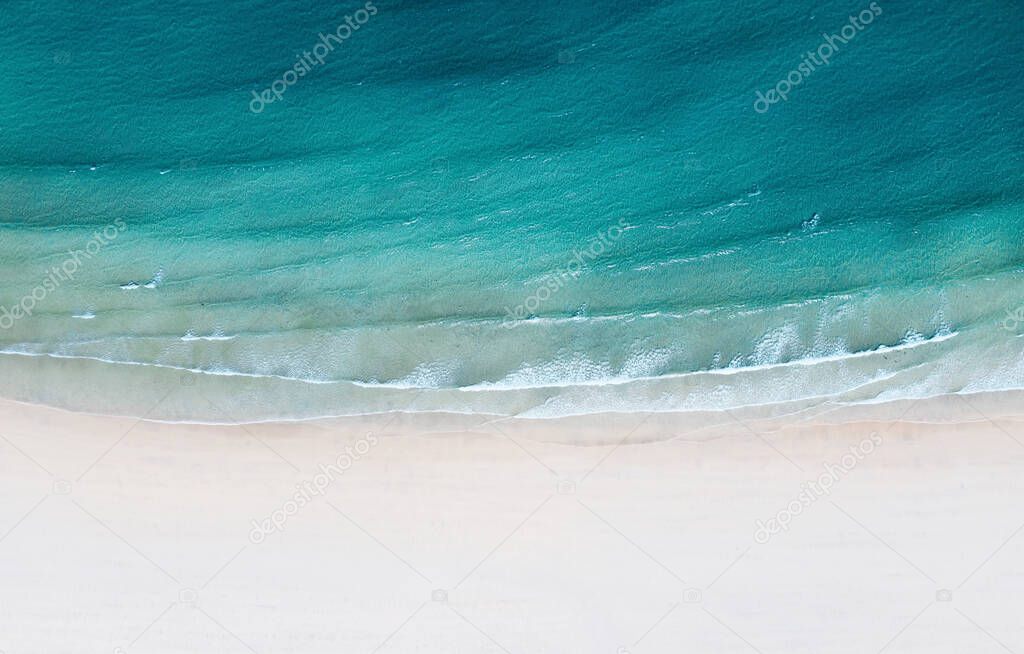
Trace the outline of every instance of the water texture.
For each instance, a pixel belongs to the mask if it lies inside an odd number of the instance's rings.
[[[268,3],[7,1],[0,11],[0,396],[81,410],[176,420],[227,422],[358,414],[393,410],[474,412],[542,418],[605,411],[689,411],[781,403],[798,407],[1024,387],[1024,41],[1019,35],[1024,9],[1012,0],[875,2],[468,2]]]

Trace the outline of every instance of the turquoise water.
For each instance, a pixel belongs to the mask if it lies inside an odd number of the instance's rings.
[[[1024,386],[1024,61],[1021,5],[1011,0],[879,3],[825,2],[375,2],[316,7],[290,0],[247,6],[218,2],[43,3],[7,0],[0,16],[0,396],[93,412],[219,422],[353,414],[392,410],[481,412],[542,417],[602,411],[701,410],[771,403],[867,402]],[[788,99],[757,107],[755,100],[774,88]],[[808,52],[830,56],[812,69]]]

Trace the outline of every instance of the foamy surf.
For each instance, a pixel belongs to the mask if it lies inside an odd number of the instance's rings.
[[[119,415],[148,412],[150,418],[173,421],[231,421],[215,414],[225,410],[248,421],[289,420],[389,412],[450,412],[545,419],[605,412],[695,412],[797,403],[805,409],[831,402],[857,404],[959,392],[964,386],[958,378],[946,374],[950,361],[961,353],[987,348],[979,342],[953,347],[964,334],[950,333],[861,351],[739,368],[721,368],[660,375],[609,375],[605,366],[593,366],[594,376],[567,380],[558,372],[573,364],[559,361],[539,370],[523,369],[504,380],[452,387],[450,372],[440,365],[422,367],[410,377],[392,381],[316,378],[213,368],[204,368],[7,349],[0,352],[0,364],[11,370],[24,368],[98,380],[97,384],[66,394],[49,388],[50,400],[77,410],[87,410],[89,405],[106,407],[104,412]],[[168,388],[178,397],[202,391],[219,408],[203,410],[201,415],[188,415],[194,411],[139,392],[143,388]],[[27,401],[41,388],[0,381],[0,391]],[[1024,369],[1011,375],[1003,374],[1001,388],[1024,388]],[[28,364],[29,360],[53,362]],[[145,407],[150,400],[159,406]]]

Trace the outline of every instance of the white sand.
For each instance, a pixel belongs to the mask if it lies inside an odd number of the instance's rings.
[[[236,427],[172,425],[76,414],[0,401],[0,647],[6,654],[76,652],[484,653],[855,652],[1024,652],[1024,426],[1021,394],[1001,394],[888,405],[780,419],[753,412],[740,416],[615,415],[552,421],[486,421],[484,417],[395,415],[319,422]],[[881,444],[793,518],[788,530],[756,543],[756,521],[772,518],[801,492],[801,482],[814,479],[874,432]],[[367,450],[274,532],[257,544],[250,541],[251,523],[269,516],[341,453],[368,444]]]

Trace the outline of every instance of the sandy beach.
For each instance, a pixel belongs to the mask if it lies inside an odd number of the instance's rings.
[[[5,652],[417,652],[766,652],[999,652],[1024,650],[1024,630],[1015,599],[1024,580],[1024,479],[1024,419],[1020,393],[961,396],[778,416],[774,410],[697,415],[619,414],[546,421],[507,420],[465,415],[394,414],[309,422],[222,426],[171,424],[79,414],[12,402],[0,403],[0,648]]]

